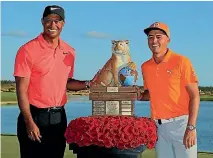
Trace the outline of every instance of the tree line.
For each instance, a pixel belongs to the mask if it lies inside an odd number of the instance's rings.
[[[199,90],[204,91],[202,92],[210,91],[208,92],[213,92],[213,87],[211,86],[199,86]]]
[[[15,83],[15,81],[7,80],[1,80],[1,84],[11,84]]]

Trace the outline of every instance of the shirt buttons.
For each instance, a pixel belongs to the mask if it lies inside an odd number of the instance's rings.
[[[156,70],[157,68],[156,72],[156,76],[160,76],[158,75],[159,71],[159,67],[157,65],[157,67]]]

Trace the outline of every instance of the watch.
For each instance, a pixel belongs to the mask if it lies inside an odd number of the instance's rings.
[[[189,129],[191,131],[196,129],[196,127],[192,125],[187,125],[187,129]]]
[[[86,88],[89,89],[90,87],[90,81],[88,80],[86,81],[85,82]]]

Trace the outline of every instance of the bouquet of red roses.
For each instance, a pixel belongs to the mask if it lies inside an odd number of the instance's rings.
[[[90,116],[88,117],[82,117],[72,120],[69,124],[66,130],[65,135],[68,144],[74,143],[81,147],[86,146],[94,145],[103,147],[108,148],[115,147],[119,149],[128,149],[135,148],[139,146],[144,145],[150,149],[154,148],[157,140],[157,128],[155,122],[149,118],[144,117],[126,116]]]

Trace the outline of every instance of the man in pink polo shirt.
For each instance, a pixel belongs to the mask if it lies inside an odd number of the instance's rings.
[[[75,90],[82,90],[90,87],[90,81],[81,81],[72,79],[74,71],[75,53],[74,49],[66,43],[59,37],[65,22],[64,8],[54,5],[52,6],[47,6],[44,11],[41,21],[43,26],[43,32],[39,36],[20,47],[16,56],[14,68],[14,73],[17,89],[16,87],[18,103],[20,110],[20,114],[18,118],[17,130],[17,134],[20,145],[20,152],[21,158],[63,158],[66,144],[64,133],[67,126],[67,120],[64,106],[67,102],[66,89]],[[96,75],[92,81],[95,79]]]

